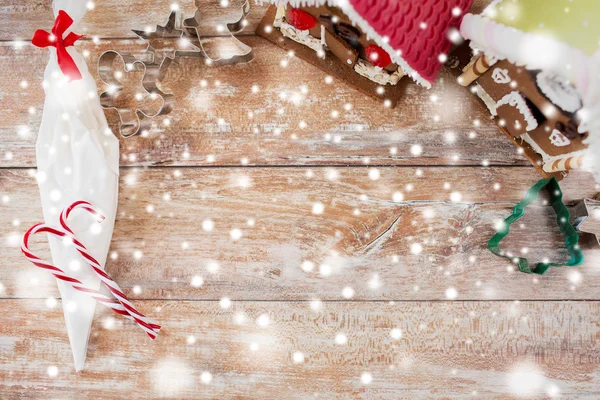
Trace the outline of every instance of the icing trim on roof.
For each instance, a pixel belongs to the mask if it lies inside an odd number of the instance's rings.
[[[503,25],[478,15],[466,14],[463,18],[460,28],[462,36],[471,41],[471,47],[484,52],[486,55],[500,59],[506,59],[512,63],[530,69],[549,70],[560,75],[574,83],[582,98],[584,107],[589,115],[586,120],[589,125],[589,136],[582,142],[588,145],[587,154],[583,167],[593,173],[597,182],[600,182],[600,125],[600,72],[600,49],[590,57],[584,52],[565,43],[548,37],[525,32],[521,30]],[[553,49],[554,62],[549,63],[537,54],[531,55],[522,50],[531,50],[534,54],[540,44],[548,46]]]
[[[471,47],[499,60],[506,59],[516,65],[525,67],[529,69],[540,69],[545,70],[549,69],[574,82],[576,77],[580,77],[583,69],[587,68],[589,57],[582,51],[572,47],[567,44],[548,37],[525,32],[521,30],[501,24],[482,16],[468,13],[464,16],[460,27],[460,31],[463,37],[471,41]],[[551,49],[552,58],[540,56],[539,52],[544,49]],[[568,64],[565,60],[569,60]]]

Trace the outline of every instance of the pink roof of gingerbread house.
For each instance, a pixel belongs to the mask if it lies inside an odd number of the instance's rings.
[[[446,55],[452,43],[448,38],[448,30],[454,28],[458,30],[463,14],[471,7],[473,0],[279,0],[271,0],[277,4],[288,4],[292,6],[315,6],[324,4],[339,7],[349,18],[355,24],[389,54],[393,61],[417,82],[426,87],[430,87],[442,66],[444,58],[440,58],[440,54]]]

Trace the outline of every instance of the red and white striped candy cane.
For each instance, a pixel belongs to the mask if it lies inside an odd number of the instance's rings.
[[[146,332],[151,339],[155,339],[157,334],[160,329],[160,325],[148,321],[148,319],[138,312],[134,313],[130,310],[120,301],[116,299],[112,299],[106,296],[94,289],[84,286],[82,282],[68,275],[61,269],[47,262],[42,260],[31,252],[29,248],[29,240],[32,235],[43,232],[52,234],[59,237],[70,239],[79,251],[79,248],[86,249],[72,234],[47,225],[40,223],[31,227],[24,235],[21,250],[28,260],[38,267],[49,270],[57,279],[71,283],[73,288],[86,294],[110,308],[116,313],[133,320]],[[129,301],[129,307],[135,310]],[[106,276],[110,277],[102,271]]]
[[[87,251],[86,247],[77,240],[73,232],[67,224],[68,217],[72,211],[78,208],[82,208],[89,212],[97,218],[99,223],[105,218],[92,204],[86,201],[77,201],[69,206],[64,208],[59,219],[61,225],[68,235],[73,241],[74,245],[77,250],[88,262],[96,274],[104,284],[123,306],[134,319],[143,321],[149,327],[157,334],[161,327],[152,320],[137,310],[123,292],[119,286],[101,267],[97,260]]]
[[[94,289],[84,286],[82,282],[68,275],[61,269],[47,262],[42,260],[31,252],[29,248],[29,241],[31,236],[38,233],[49,233],[59,237],[71,239],[66,233],[62,231],[42,223],[40,223],[31,227],[24,235],[21,250],[28,260],[38,267],[49,270],[57,279],[71,283],[73,288],[86,294],[110,308],[115,312],[135,321],[119,301],[108,297]],[[139,323],[144,321],[136,321],[147,333],[153,339],[157,336],[152,328]]]

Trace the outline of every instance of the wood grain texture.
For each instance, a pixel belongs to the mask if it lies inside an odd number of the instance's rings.
[[[413,84],[408,84],[406,96],[395,109],[391,110],[342,83],[324,84],[326,74],[297,58],[289,58],[286,53],[263,38],[249,37],[242,40],[254,48],[256,58],[249,64],[208,68],[198,59],[182,59],[179,64],[172,65],[161,88],[176,95],[177,104],[171,114],[155,120],[156,125],[148,138],[138,137],[121,141],[122,165],[240,165],[243,159],[250,165],[312,165],[316,164],[359,165],[367,160],[372,164],[393,165],[480,165],[485,162],[495,165],[528,165],[527,161],[501,133],[486,111],[456,83],[450,73],[443,71],[434,89],[428,91]],[[0,167],[35,166],[35,141],[41,119],[44,95],[41,83],[48,56],[46,51],[28,45],[18,50],[11,44],[0,45],[0,79],[3,83],[0,93],[4,106],[0,110]],[[101,53],[110,49],[128,51],[141,57],[146,47],[142,41],[114,40],[95,45],[90,41],[77,44],[80,51],[90,50],[88,61],[91,72],[96,75],[96,62]],[[116,111],[106,110],[114,133],[118,129]],[[283,58],[289,62],[287,69],[279,66]],[[420,145],[423,152],[411,151],[413,145]],[[15,72],[15,64],[29,66]],[[30,85],[25,89],[20,86],[23,80]],[[258,94],[251,91],[255,84],[259,89]],[[148,111],[158,112],[158,105]],[[206,88],[201,85],[203,78],[207,83]]]
[[[312,310],[309,303],[235,302],[225,310],[214,302],[138,301],[139,308],[146,310],[163,324],[161,335],[151,343],[131,321],[112,320],[106,309],[97,309],[84,372],[74,373],[60,305],[49,309],[42,300],[1,300],[0,304],[13,312],[0,314],[3,329],[0,338],[0,393],[4,399],[113,399],[126,397],[130,399],[337,399],[511,399],[516,398],[549,399],[548,393],[557,393],[561,399],[595,399],[599,397],[598,374],[600,367],[600,307],[598,302],[524,302],[360,303],[323,303],[320,310]],[[200,377],[205,370],[213,374],[210,384],[203,384]],[[269,319],[268,326],[259,326],[255,320],[265,313]],[[347,345],[337,345],[334,338],[341,333],[347,337]],[[372,383],[366,385],[360,382],[363,373],[371,373]],[[304,363],[293,363],[294,352],[303,352]],[[47,370],[51,366],[58,366],[58,376],[49,378]],[[391,329],[401,329],[401,339],[391,338]]]
[[[167,0],[154,1],[150,2],[141,0],[122,2],[114,0],[94,2],[95,8],[87,13],[76,31],[89,37],[112,38],[129,38],[136,37],[131,30],[136,29],[142,30],[147,27],[154,28],[157,24],[164,25],[171,11],[171,4],[177,4],[186,17],[191,17],[195,11],[194,0],[175,1]],[[54,20],[51,0],[32,0],[16,4],[7,0],[1,0],[0,5],[3,17],[14,23],[6,24],[0,29],[0,38],[5,41],[10,40],[29,40],[36,29],[50,29]],[[198,0],[204,19],[201,26],[209,27],[234,21],[239,17],[244,0],[231,0],[228,7],[222,7],[219,1],[209,0]],[[251,8],[251,12],[246,18],[248,25],[240,34],[247,35],[253,33],[267,7],[255,3]],[[208,32],[214,33],[214,29],[209,29],[205,31],[201,29],[199,33]]]
[[[494,224],[504,219],[538,177],[533,168],[421,168],[419,177],[416,168],[377,168],[380,179],[371,181],[369,168],[213,168],[159,168],[122,170],[118,215],[111,250],[116,258],[108,261],[106,269],[130,295],[134,286],[139,285],[143,291],[135,297],[165,299],[218,299],[225,295],[233,299],[278,300],[343,299],[342,290],[348,286],[354,288],[354,299],[401,300],[445,299],[447,288],[456,288],[460,299],[599,299],[600,293],[599,249],[585,249],[586,263],[577,269],[554,268],[541,278],[512,271],[510,262],[492,255],[485,246],[495,231]],[[9,196],[0,213],[0,225],[8,231],[2,244],[3,259],[0,265],[0,281],[5,286],[5,297],[46,297],[58,293],[52,277],[27,262],[16,247],[24,230],[42,218],[35,179],[25,170],[0,170],[0,193]],[[516,227],[502,247],[517,253],[524,247],[529,247],[528,258],[533,262],[546,257],[559,260],[567,259],[551,207],[531,206],[523,220],[524,228]],[[573,174],[563,185],[566,201],[596,192],[588,174]],[[203,276],[204,284],[201,289],[189,285],[194,276]],[[211,232],[203,231],[203,221],[208,219],[215,224]],[[229,236],[234,229],[240,229],[242,236],[237,242]],[[303,261],[314,262],[314,271],[302,270]],[[452,193],[460,193],[462,200],[456,204],[450,201]],[[393,202],[395,192],[403,192],[404,202]],[[323,204],[323,214],[313,214],[315,203]],[[47,244],[35,243],[36,251],[46,250]],[[138,260],[134,257],[136,250],[144,255]],[[415,246],[422,246],[422,253],[415,253]]]
[[[254,48],[256,59],[248,65],[209,68],[190,58],[172,66],[161,88],[176,95],[178,103],[172,114],[160,119],[149,137],[121,140],[121,181],[118,216],[107,270],[141,309],[164,325],[159,338],[151,343],[135,325],[98,306],[85,371],[75,374],[54,278],[25,261],[18,248],[22,232],[42,218],[35,175],[35,141],[45,99],[41,83],[48,53],[24,43],[35,29],[52,26],[51,0],[0,1],[0,105],[0,345],[0,399],[292,399],[550,399],[598,399],[600,390],[600,251],[583,242],[586,264],[577,268],[554,268],[541,278],[514,272],[511,265],[485,249],[497,221],[505,217],[539,177],[479,106],[444,70],[431,92],[409,85],[405,99],[392,111],[341,83],[324,84],[325,74],[252,34],[266,7],[253,6],[242,40]],[[130,31],[165,22],[172,1],[102,0],[86,17],[79,31],[97,39],[77,42],[95,78],[98,56],[108,49],[127,51],[143,58],[145,46]],[[566,256],[550,208],[536,203],[504,243],[515,254],[527,246],[529,260]],[[561,183],[568,204],[600,190],[589,175],[576,173]],[[240,0],[223,9],[218,1],[199,1],[208,28],[236,14]],[[33,248],[42,256],[50,257],[41,237]],[[195,2],[186,0],[177,3],[189,17]],[[480,12],[490,0],[475,0],[472,12]],[[269,315],[268,327],[257,325],[258,316]],[[228,38],[214,37],[205,40],[226,46]],[[352,302],[342,296],[343,288],[353,288]],[[337,334],[347,335],[347,345],[336,345]],[[209,385],[202,384],[202,372],[213,374]],[[223,296],[234,300],[229,308],[220,307]],[[456,301],[445,301],[450,289],[456,289]],[[294,363],[294,352],[303,352],[304,362]],[[372,374],[372,384],[360,382],[364,373]],[[202,228],[206,219],[215,223],[211,232]],[[109,123],[116,128],[116,114],[108,112]],[[231,239],[234,228],[242,231],[240,240]],[[391,329],[401,329],[401,339],[392,338]],[[50,366],[59,368],[55,378],[47,375]],[[323,214],[312,213],[316,203],[323,205]],[[201,287],[190,285],[198,276],[204,279]]]
[[[79,32],[91,36],[97,36],[103,38],[129,38],[134,37],[130,29],[143,29],[147,26],[153,27],[158,24],[164,24],[170,11],[172,4],[177,4],[186,17],[192,16],[195,10],[195,0],[159,0],[154,1],[134,0],[124,2],[116,0],[95,1],[95,9],[88,12],[80,27]],[[0,25],[0,40],[28,40],[36,29],[51,27],[53,19],[51,0],[30,0],[23,2],[15,2],[8,0],[0,0],[0,7],[3,18],[10,23]],[[229,0],[229,7],[222,7],[219,0],[196,0],[198,6],[205,18],[203,22],[206,26],[213,26],[217,24],[223,24],[223,19],[235,20],[238,11],[244,0]],[[266,4],[251,0],[251,12],[246,18],[248,26],[241,34],[249,34],[253,33],[267,8]],[[479,13],[489,4],[491,0],[475,0],[470,12]]]

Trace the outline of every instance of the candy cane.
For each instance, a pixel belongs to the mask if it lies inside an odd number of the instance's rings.
[[[86,247],[77,240],[73,232],[67,224],[68,217],[72,211],[78,208],[82,208],[89,212],[97,218],[99,223],[105,218],[92,204],[86,201],[77,201],[69,206],[64,208],[59,218],[60,224],[66,232],[68,236],[72,239],[76,249],[88,262],[96,274],[132,317],[136,318],[144,322],[157,334],[161,327],[136,309],[123,292],[119,286],[102,268],[96,259],[87,251]]]
[[[30,251],[29,246],[30,237],[35,234],[45,232],[63,238],[70,239],[80,252],[86,249],[72,234],[47,225],[42,223],[38,223],[30,228],[23,237],[21,249],[26,258],[35,265],[43,269],[47,269],[58,279],[70,283],[73,288],[86,294],[113,310],[114,312],[134,321],[146,332],[151,339],[155,339],[161,326],[152,322],[148,322],[148,319],[138,312],[133,307],[129,301],[127,307],[119,300],[110,298],[94,289],[87,287],[80,281],[68,275],[61,269],[41,259]],[[108,275],[102,271],[103,274],[110,279]]]

